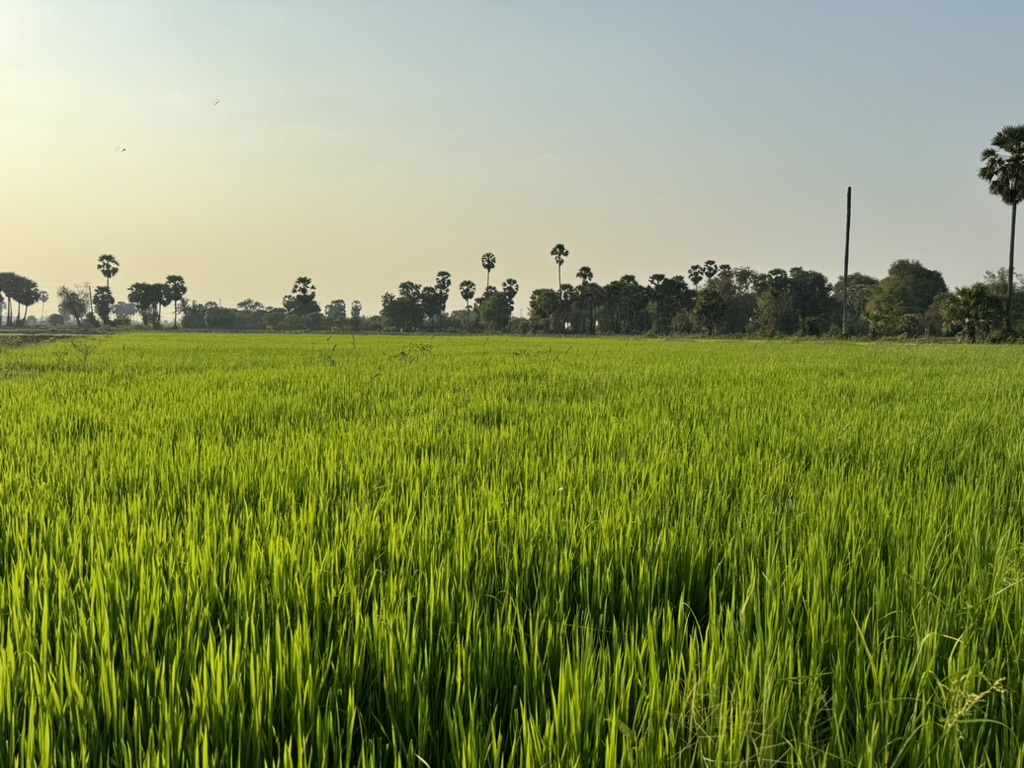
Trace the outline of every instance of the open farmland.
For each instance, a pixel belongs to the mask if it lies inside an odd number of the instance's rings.
[[[0,765],[467,765],[1020,765],[1024,754],[1024,401],[1021,396],[1024,348],[996,347],[560,339],[183,336],[128,335],[0,350],[3,457],[0,474]]]

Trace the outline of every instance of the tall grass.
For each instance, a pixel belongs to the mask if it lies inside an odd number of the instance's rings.
[[[1023,765],[1024,575],[1022,349],[992,347],[718,342],[143,335],[102,339],[86,355],[63,342],[0,352],[0,765],[240,766]]]

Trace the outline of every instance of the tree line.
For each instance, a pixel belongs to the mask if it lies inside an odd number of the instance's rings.
[[[360,302],[335,299],[321,309],[311,277],[299,276],[277,308],[247,298],[234,308],[188,300],[185,279],[171,274],[162,282],[131,284],[124,301],[116,301],[109,282],[119,273],[119,262],[111,253],[98,256],[97,267],[106,282],[95,289],[63,286],[57,292],[59,312],[48,317],[51,323],[73,322],[97,326],[127,324],[136,313],[148,328],[162,327],[162,309],[172,306],[173,327],[198,328],[253,330],[316,330],[334,328],[393,331],[469,331],[591,334],[816,335],[841,333],[843,302],[846,302],[849,334],[875,337],[956,335],[970,341],[992,340],[1022,333],[1013,313],[1014,288],[1022,283],[1013,268],[1017,204],[1024,199],[1024,125],[1003,127],[982,152],[978,174],[992,193],[1012,208],[1008,268],[986,273],[983,281],[949,292],[942,274],[908,258],[894,261],[883,279],[856,273],[832,283],[821,273],[797,267],[762,272],[708,260],[691,266],[684,275],[651,274],[643,284],[631,273],[601,285],[587,265],[578,269],[575,284],[562,281],[562,268],[571,254],[562,242],[550,250],[557,269],[556,288],[535,289],[528,299],[528,317],[514,317],[519,285],[513,277],[491,286],[491,276],[498,258],[489,251],[480,257],[486,284],[478,295],[476,282],[464,279],[456,289],[465,306],[447,308],[453,283],[451,272],[439,270],[432,285],[406,281],[381,297],[381,314],[364,319]],[[0,273],[0,309],[6,308],[7,325],[26,323],[30,307],[51,299],[33,280],[9,271]]]
[[[450,271],[439,271],[431,285],[404,281],[381,297],[381,314],[364,318],[361,302],[336,299],[321,308],[313,279],[300,275],[277,308],[247,298],[233,308],[188,300],[185,279],[171,274],[162,282],[132,284],[127,291],[127,302],[117,302],[109,283],[119,272],[119,261],[109,253],[98,257],[97,268],[107,282],[92,291],[62,287],[57,291],[59,313],[50,321],[105,326],[124,324],[137,314],[146,327],[160,328],[163,309],[171,307],[173,327],[233,330],[333,330],[464,332],[476,331],[592,335],[599,334],[811,336],[838,335],[842,327],[842,299],[846,295],[850,335],[873,337],[957,336],[973,342],[999,338],[1005,333],[1002,301],[1009,271],[988,272],[982,282],[950,292],[941,273],[914,260],[898,259],[881,279],[857,272],[831,283],[823,273],[798,267],[760,271],[707,260],[689,267],[684,275],[654,274],[642,281],[630,273],[601,285],[588,265],[578,268],[575,282],[534,290],[517,318],[515,312],[519,286],[514,277],[490,284],[498,257],[489,252],[480,257],[485,279],[482,291],[468,278],[455,286]],[[33,288],[35,282],[11,273],[0,273],[0,290],[7,299],[8,323],[24,323],[30,306],[49,297]],[[570,253],[563,243],[552,249],[559,277]]]
[[[847,298],[850,335],[877,337],[958,336],[973,341],[992,339],[1003,333],[1001,295],[1005,288],[1007,271],[986,274],[984,282],[950,292],[941,273],[913,260],[895,261],[882,279],[856,272],[833,283],[822,273],[798,267],[760,272],[748,267],[735,267],[710,260],[691,266],[684,275],[651,274],[644,282],[629,273],[603,285],[595,280],[592,268],[580,266],[574,283],[534,290],[528,300],[526,318],[513,318],[518,285],[514,279],[504,281],[500,290],[488,283],[480,297],[472,280],[463,281],[458,288],[465,307],[445,312],[452,279],[447,271],[439,272],[433,287],[403,281],[395,293],[383,295],[381,317],[372,319],[375,329],[407,331],[457,331],[476,330],[589,335],[600,334],[812,336],[841,334],[843,297]],[[562,246],[559,252],[559,273],[570,253]]]
[[[78,325],[108,326],[129,324],[131,316],[140,315],[144,325],[156,328],[161,326],[161,308],[173,306],[174,328],[178,327],[178,317],[188,303],[185,299],[187,288],[184,278],[179,275],[168,275],[164,281],[155,283],[136,282],[129,287],[126,302],[117,302],[110,286],[110,280],[119,273],[119,261],[112,254],[102,254],[97,261],[97,267],[106,282],[94,290],[89,286],[70,288],[65,285],[57,289],[58,311],[47,318],[50,324],[62,324],[71,319]],[[48,292],[40,290],[36,281],[12,272],[2,272],[0,278],[0,307],[6,305],[8,325],[24,325],[28,318],[28,309],[40,302],[45,315],[45,305],[50,299]],[[19,306],[17,313],[13,318],[11,312],[15,303]]]

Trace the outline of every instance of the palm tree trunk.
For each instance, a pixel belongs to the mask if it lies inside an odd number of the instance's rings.
[[[1011,223],[1011,228],[1008,275],[1007,297],[1006,320],[1006,326],[1008,332],[1012,329],[1012,308],[1014,268],[1015,223],[1016,219],[1017,203],[1012,204]]]

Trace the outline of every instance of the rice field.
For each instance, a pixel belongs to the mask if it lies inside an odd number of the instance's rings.
[[[0,350],[0,766],[927,766],[1024,766],[1024,347],[727,341],[131,334]]]

